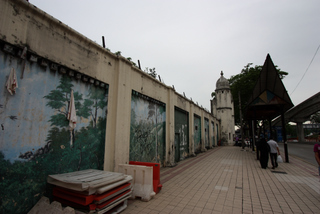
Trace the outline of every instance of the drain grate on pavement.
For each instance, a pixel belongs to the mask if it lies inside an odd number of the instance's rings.
[[[281,171],[270,171],[273,173],[286,174],[288,173]]]

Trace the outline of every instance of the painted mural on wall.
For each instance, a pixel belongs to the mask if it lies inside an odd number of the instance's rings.
[[[177,162],[186,158],[189,154],[189,117],[188,112],[186,112],[180,109],[176,108],[175,109],[175,120],[174,118],[175,124],[175,133],[176,137],[175,138],[175,161]]]
[[[44,195],[51,197],[51,187],[46,183],[47,175],[52,174],[58,174],[91,168],[96,169],[103,169],[106,122],[108,95],[106,88],[98,88],[57,72],[53,72],[47,67],[40,66],[39,64],[26,61],[25,67],[19,58],[17,59],[0,51],[0,99],[0,173],[1,177],[0,188],[0,213],[27,213],[40,198]],[[69,122],[66,118],[69,107],[71,88],[74,92],[74,97],[77,119],[76,127],[71,133],[68,128]],[[18,87],[15,94],[11,95],[5,87],[11,69],[15,69],[18,83]]]
[[[216,137],[218,145],[219,147],[221,144],[220,140],[219,137],[220,139],[219,132],[219,127],[217,123],[216,126]]]
[[[212,130],[212,134],[213,132],[212,139],[212,146],[217,146],[216,143],[215,136],[215,132],[214,128],[215,130],[214,126],[214,122],[211,122],[212,126],[211,124]]]
[[[132,161],[153,162],[156,163],[164,164],[165,158],[165,129],[166,121],[165,104],[139,93],[135,91],[132,91],[131,110],[130,137],[130,147],[129,160]]]
[[[201,120],[200,116],[196,115],[194,115],[194,145],[195,149],[194,150],[196,154],[201,152]]]
[[[205,131],[205,147],[208,148],[209,148],[209,121],[206,117],[204,121]]]

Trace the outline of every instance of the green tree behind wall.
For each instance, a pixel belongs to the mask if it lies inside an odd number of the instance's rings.
[[[230,79],[228,79],[230,86],[231,92],[233,97],[234,105],[235,123],[238,127],[240,125],[240,121],[239,100],[239,94],[240,92],[241,102],[241,107],[242,111],[244,110],[251,95],[255,85],[257,82],[261,71],[263,66],[259,65],[252,66],[252,63],[248,63],[241,71],[239,74],[233,76],[232,75]],[[276,66],[275,66],[281,80],[282,79],[289,74],[288,73],[284,71],[283,71]],[[243,116],[243,111],[242,114]]]

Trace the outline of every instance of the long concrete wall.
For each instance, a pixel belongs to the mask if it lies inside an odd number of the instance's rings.
[[[218,144],[221,128],[221,122],[209,112],[169,87],[142,71],[125,58],[112,53],[24,0],[0,0],[0,81],[3,85],[0,95],[0,158],[2,182],[0,184],[0,191],[3,195],[0,213],[27,213],[42,195],[50,196],[50,191],[46,187],[46,179],[49,174],[61,173],[89,168],[103,169],[109,171],[117,171],[118,164],[128,163],[130,159],[130,147],[145,143],[144,139],[136,141],[131,130],[141,131],[140,122],[154,135],[145,137],[150,145],[153,139],[157,139],[156,145],[151,145],[150,153],[145,155],[149,160],[159,162],[164,166],[173,166],[177,161],[204,151]],[[73,88],[77,110],[77,126],[73,133],[68,131],[68,122],[65,118],[71,90]],[[10,95],[4,86],[12,67],[17,71],[19,87],[14,95]],[[148,110],[139,114],[134,105],[138,108],[146,107]],[[132,119],[133,115],[140,115],[141,118],[134,123]],[[158,113],[148,116],[153,109],[157,109]],[[22,59],[21,55],[27,49],[26,59]],[[177,145],[177,136],[181,138],[180,145]],[[19,133],[20,139],[13,133]],[[196,140],[198,147],[194,148]],[[143,118],[147,114],[147,119]]]
[[[20,50],[27,46],[28,50],[28,55],[33,54],[41,58],[47,59],[51,63],[56,63],[59,69],[63,68],[74,72],[90,79],[96,84],[108,84],[109,88],[108,95],[108,103],[107,126],[105,142],[105,152],[104,169],[111,171],[116,170],[119,163],[128,163],[129,157],[131,101],[132,91],[133,90],[159,101],[165,103],[166,115],[166,146],[165,161],[163,165],[174,165],[174,137],[175,133],[174,126],[174,109],[177,107],[189,113],[189,140],[190,156],[194,153],[193,145],[194,133],[194,126],[193,115],[197,115],[201,117],[201,132],[205,133],[205,117],[209,122],[209,145],[212,146],[214,137],[219,134],[212,131],[217,129],[212,127],[212,125],[221,124],[211,113],[200,107],[190,100],[178,93],[172,88],[160,82],[139,69],[124,57],[115,55],[56,19],[47,14],[26,1],[18,0],[14,1],[6,0],[0,0],[0,37],[1,41],[12,45]],[[201,137],[203,147],[202,150],[205,151],[205,136],[203,133]]]

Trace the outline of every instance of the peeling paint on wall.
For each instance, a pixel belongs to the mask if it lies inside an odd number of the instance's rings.
[[[135,91],[132,92],[131,109],[130,139],[130,151],[129,160],[133,161],[152,162],[164,164],[165,158],[165,121],[166,123],[165,105],[162,103],[149,97],[139,93]]]

